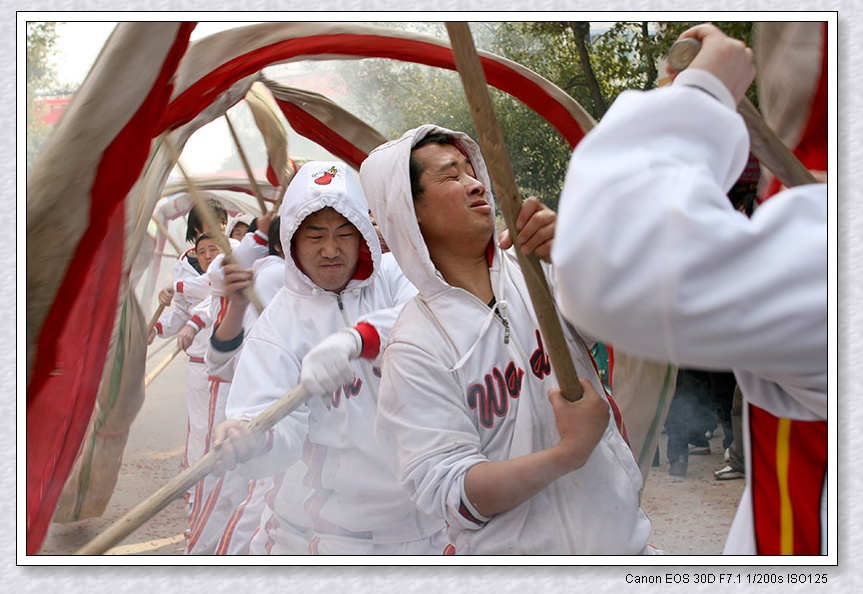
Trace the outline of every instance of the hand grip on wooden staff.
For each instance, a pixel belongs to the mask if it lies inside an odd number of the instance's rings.
[[[749,131],[751,152],[762,165],[773,173],[782,184],[788,187],[818,182],[812,174],[764,121],[760,113],[748,98],[744,97],[738,105],[738,111],[743,118]],[[667,55],[666,61],[669,68],[678,73],[686,69],[701,49],[701,44],[697,39],[687,38],[674,42]]]
[[[147,332],[149,333],[154,327],[158,321],[162,314],[166,305],[160,304],[150,320],[147,326]]]
[[[502,133],[494,112],[487,86],[486,78],[467,23],[461,22],[447,22],[446,26],[451,43],[455,63],[462,81],[495,191],[521,266],[549,357],[554,369],[562,394],[571,401],[579,400],[583,393],[560,323],[552,295],[538,258],[534,255],[523,255],[518,247],[516,222],[522,202],[503,141]]]
[[[213,237],[224,254],[223,264],[229,264],[234,263],[232,252],[227,236],[221,230],[221,226],[206,203],[196,185],[187,174],[179,159],[179,153],[167,137],[163,137],[163,142],[172,160],[177,166],[186,181],[188,191],[192,196],[202,222],[204,226],[212,230]],[[254,291],[252,286],[248,286],[242,289],[243,293],[259,314],[263,312],[263,306]]]
[[[118,520],[73,554],[78,555],[100,555],[114,546],[184,493],[212,471],[221,458],[221,449],[213,449],[188,468]],[[306,400],[310,396],[302,383],[262,412],[249,423],[249,429],[256,434],[261,436]]]
[[[175,346],[173,352],[157,365],[145,378],[144,383],[145,388],[165,369],[178,354],[182,350],[179,346]]]

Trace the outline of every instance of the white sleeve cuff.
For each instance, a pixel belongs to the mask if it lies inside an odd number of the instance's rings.
[[[710,94],[732,110],[736,110],[736,105],[730,91],[720,79],[706,70],[695,68],[689,68],[678,74],[674,80],[674,85],[683,85],[696,87]]]

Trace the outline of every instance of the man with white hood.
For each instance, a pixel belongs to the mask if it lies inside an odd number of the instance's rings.
[[[379,373],[376,360],[381,350],[381,334],[395,317],[394,309],[417,293],[397,267],[383,264],[380,244],[360,188],[345,164],[336,162],[311,162],[303,166],[291,181],[280,210],[282,246],[285,254],[285,286],[277,293],[244,340],[227,404],[227,421],[216,428],[215,446],[222,448],[222,466],[230,471],[238,460],[248,460],[241,469],[252,477],[273,475],[302,457],[308,468],[305,482],[313,490],[303,506],[311,521],[313,532],[308,553],[346,555],[442,554],[448,545],[441,517],[419,511],[394,475],[392,453],[373,440]],[[265,440],[254,440],[246,423],[300,383],[301,361],[311,349],[323,341],[326,352],[344,352],[341,361],[356,358],[341,377],[334,392],[315,381],[315,375],[331,376],[326,368],[312,373],[304,367],[302,381],[313,397],[269,431]],[[282,483],[270,504],[276,523],[298,511],[291,497],[293,484]],[[279,554],[278,530],[273,530],[276,542],[271,554]]]
[[[558,390],[521,269],[508,236],[498,245],[489,175],[477,144],[464,134],[425,124],[374,150],[360,168],[361,183],[384,237],[405,274],[418,289],[418,296],[405,305],[391,332],[383,358],[376,436],[386,449],[398,453],[398,477],[422,512],[444,516],[456,554],[649,554],[650,522],[639,507],[642,476],[620,431],[585,342],[578,334],[569,331],[566,339],[585,393],[580,401],[568,402]],[[532,197],[521,208],[518,227],[521,249],[548,260],[556,215]]]
[[[725,195],[746,165],[751,143],[743,119],[735,109],[755,76],[752,51],[711,24],[701,24],[680,35],[701,42],[701,51],[670,86],[647,92],[628,91],[620,95],[600,124],[576,147],[560,200],[560,220],[567,225],[568,237],[554,244],[559,306],[570,320],[636,355],[693,367],[733,370],[744,399],[743,438],[747,485],[725,546],[725,554],[827,554],[828,414],[828,201],[826,184],[805,184],[781,192],[760,205],[750,218],[736,211]],[[825,111],[807,114],[815,128],[825,115]],[[817,32],[827,23],[811,23]],[[809,109],[802,101],[794,109]]]

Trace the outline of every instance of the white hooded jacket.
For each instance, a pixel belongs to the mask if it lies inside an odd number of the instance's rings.
[[[672,86],[648,92],[629,91],[620,95],[605,117],[574,151],[561,200],[558,227],[574,230],[565,241],[556,241],[552,253],[557,269],[560,307],[573,322],[629,352],[648,358],[697,368],[732,369],[747,404],[744,410],[744,436],[747,486],[725,548],[725,554],[826,553],[828,441],[828,203],[826,183],[802,185],[775,195],[756,209],[750,220],[733,209],[726,194],[743,169],[751,147],[746,128],[724,83],[705,70],[689,69],[679,75]]]
[[[291,182],[280,209],[282,244],[286,254],[284,284],[245,338],[227,405],[227,418],[251,419],[299,384],[302,358],[324,338],[369,317],[370,313],[399,306],[415,294],[415,290],[396,267],[382,270],[380,245],[360,189],[345,164],[313,162],[302,167]],[[377,404],[378,369],[369,360],[354,361],[355,381],[333,395],[328,404],[316,396],[275,426],[270,450],[246,463],[251,475],[264,476],[274,474],[302,456],[309,468],[305,481],[314,491],[304,506],[318,533],[343,538],[356,538],[375,543],[399,543],[419,540],[443,529],[443,521],[418,511],[396,479],[391,454],[375,442],[372,434]],[[292,254],[292,238],[306,216],[330,206],[347,218],[362,234],[358,272],[340,295],[320,288],[298,268]],[[289,501],[290,485],[282,485],[273,507],[277,514],[290,517],[290,510],[280,510],[280,504]],[[301,439],[307,422],[309,439]]]
[[[408,173],[410,148],[431,131],[452,135],[470,159],[477,176],[487,189],[485,197],[494,206],[487,169],[477,145],[466,135],[433,126],[423,126],[374,150],[361,167],[361,182],[382,233],[405,274],[420,293],[404,307],[384,351],[376,437],[398,455],[398,476],[422,511],[444,516],[457,554],[638,554],[646,552],[652,526],[638,505],[643,478],[611,415],[605,434],[584,466],[556,481],[517,507],[490,518],[481,517],[465,496],[464,477],[472,466],[488,460],[510,459],[552,447],[560,440],[546,391],[557,383],[541,341],[538,324],[514,250],[501,251],[494,236],[489,247],[490,273],[496,301],[493,309],[465,290],[451,286],[436,271],[416,220]],[[586,344],[571,332],[567,337],[579,378],[589,378],[600,395],[605,393]]]

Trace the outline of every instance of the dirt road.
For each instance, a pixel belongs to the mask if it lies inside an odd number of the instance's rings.
[[[41,555],[69,555],[88,542],[179,473],[186,428],[185,381],[186,363],[180,354],[148,388],[146,401],[132,427],[116,490],[103,517],[67,524],[52,524],[41,551]],[[711,440],[711,456],[690,456],[688,475],[684,479],[667,475],[664,434],[661,443],[662,461],[659,467],[652,469],[644,491],[642,506],[652,521],[654,530],[652,544],[670,554],[683,555],[720,555],[744,485],[744,480],[716,481],[711,473],[722,466],[721,430]],[[118,555],[182,555],[184,551],[185,512],[182,500],[177,500],[134,532],[108,553]],[[168,354],[156,354],[148,364],[153,368]]]

